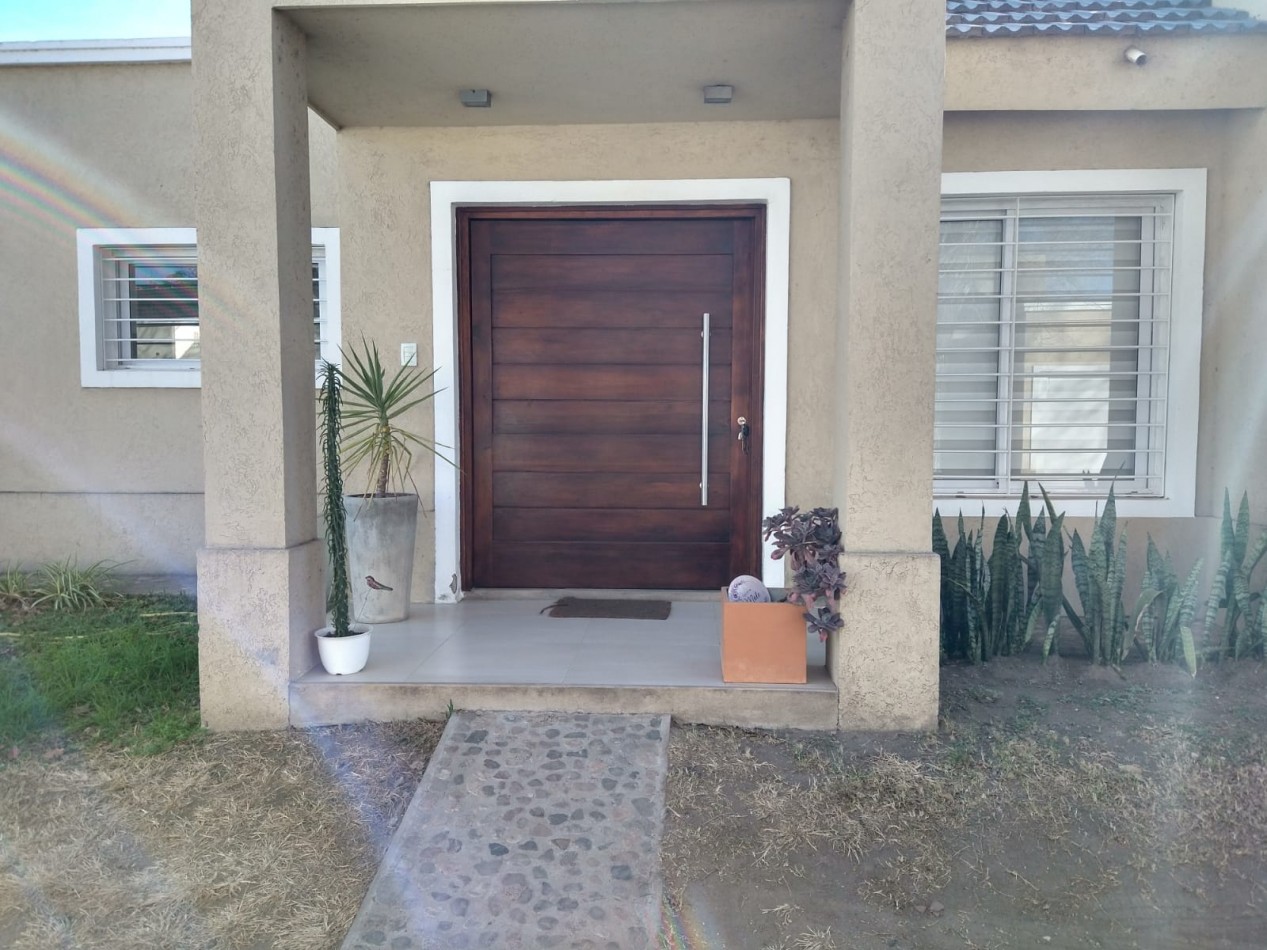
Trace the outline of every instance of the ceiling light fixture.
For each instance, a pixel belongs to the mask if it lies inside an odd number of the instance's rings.
[[[491,107],[491,92],[487,89],[463,89],[459,91],[459,97],[463,106],[470,108],[487,108]]]
[[[734,89],[733,85],[719,84],[717,85],[708,85],[703,87],[703,99],[706,104],[731,104],[733,97]]]

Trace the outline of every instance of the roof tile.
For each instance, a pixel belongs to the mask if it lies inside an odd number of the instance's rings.
[[[1026,35],[1199,33],[1204,34],[1267,32],[1267,22],[1254,19],[1246,11],[1213,6],[1213,0],[947,0],[946,33],[951,37],[1021,36]]]

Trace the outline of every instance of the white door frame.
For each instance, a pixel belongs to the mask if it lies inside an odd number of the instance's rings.
[[[431,183],[432,314],[434,382],[439,391],[433,401],[435,439],[460,457],[458,405],[458,357],[456,261],[456,209],[461,206],[484,205],[548,206],[578,204],[642,204],[757,203],[766,205],[762,505],[763,515],[783,508],[785,495],[787,403],[787,348],[790,248],[790,180],[786,178],[753,179],[629,180],[609,181],[435,181]],[[439,459],[435,462],[434,526],[435,534],[434,601],[453,604],[462,597],[460,545],[461,503],[458,469]],[[782,586],[783,565],[770,559],[771,546],[763,543],[763,580],[767,585]]]

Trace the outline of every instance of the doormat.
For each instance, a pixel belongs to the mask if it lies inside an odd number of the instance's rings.
[[[540,611],[554,618],[665,620],[670,616],[671,602],[660,600],[594,599],[568,596],[562,598]]]

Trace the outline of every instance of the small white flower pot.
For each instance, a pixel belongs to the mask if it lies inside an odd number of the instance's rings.
[[[321,662],[327,673],[334,675],[344,675],[360,672],[365,666],[369,657],[371,628],[364,624],[351,624],[350,629],[355,632],[351,636],[341,637],[331,636],[333,627],[324,627],[315,632]]]

